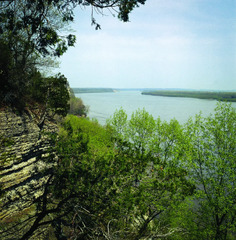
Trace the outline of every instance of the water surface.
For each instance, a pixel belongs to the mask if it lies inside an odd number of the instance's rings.
[[[93,118],[97,119],[101,124],[105,124],[107,119],[112,116],[114,112],[122,107],[130,117],[132,113],[138,109],[143,109],[143,108],[151,114],[156,118],[160,116],[161,120],[165,120],[168,121],[174,118],[178,120],[181,124],[182,123],[186,122],[189,118],[194,116],[201,111],[204,117],[214,112],[216,106],[217,100],[209,100],[192,98],[188,98],[166,97],[146,95],[142,95],[140,91],[119,91],[121,92],[107,93],[90,93],[76,94],[76,96],[82,98],[84,104],[89,106],[89,112],[88,116],[92,119]],[[231,105],[236,108],[236,101]]]

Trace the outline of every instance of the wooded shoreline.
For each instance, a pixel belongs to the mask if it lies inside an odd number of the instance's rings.
[[[114,90],[110,88],[73,88],[73,92],[76,94],[81,93],[103,93],[110,92],[108,93],[113,92],[114,92]]]
[[[215,100],[224,101],[236,102],[236,92],[217,92],[199,91],[183,91],[157,90],[159,91],[142,92],[143,95],[163,96],[168,97],[179,97],[192,98],[207,99],[211,99]]]

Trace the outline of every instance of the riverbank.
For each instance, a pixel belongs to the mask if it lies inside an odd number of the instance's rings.
[[[86,93],[99,93],[114,92],[114,90],[110,88],[72,88],[72,89],[75,94]]]
[[[82,99],[85,105],[89,107],[88,117],[91,119],[97,119],[102,125],[106,125],[106,120],[110,118],[114,113],[118,109],[123,108],[127,113],[129,118],[137,109],[144,109],[148,111],[156,120],[159,116],[162,120],[169,121],[174,118],[183,124],[191,117],[193,117],[201,112],[205,117],[214,112],[217,102],[216,100],[209,100],[193,98],[168,97],[164,97],[147,95],[142,95],[140,91],[118,91],[115,93],[92,93],[74,94],[78,97]],[[236,109],[236,102],[232,102],[232,106]]]
[[[142,92],[143,95],[161,96],[170,97],[180,97],[191,98],[206,99],[210,99],[222,101],[236,102],[236,92],[216,92],[198,91],[181,91],[160,90],[156,91]]]

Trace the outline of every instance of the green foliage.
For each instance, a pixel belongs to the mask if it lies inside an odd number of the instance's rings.
[[[143,4],[147,1],[145,0],[128,0],[124,1],[120,1],[119,8],[119,13],[118,17],[122,20],[126,22],[127,21],[129,20],[129,14],[134,8],[139,6],[139,4]]]
[[[24,106],[26,99],[25,97],[28,92],[32,80],[32,76],[35,72],[40,64],[41,64],[39,60],[40,56],[59,55],[66,51],[67,47],[73,45],[76,39],[69,35],[66,39],[66,36],[61,36],[57,33],[65,21],[61,18],[70,10],[63,8],[59,9],[57,5],[59,1],[38,1],[18,0],[16,1],[0,1],[0,41],[2,46],[6,48],[4,55],[8,54],[7,58],[0,59],[0,65],[5,65],[4,74],[4,79],[1,78],[3,88],[0,97],[7,105],[15,105],[20,103],[20,107]],[[6,61],[11,63],[6,65]]]
[[[63,115],[61,116],[66,116],[67,113],[69,109],[69,86],[66,77],[63,75],[59,74],[54,77],[51,77],[46,79],[48,85],[48,91],[47,95],[48,105],[51,110],[56,114]]]
[[[36,199],[37,209],[37,214],[29,219],[31,223],[27,231],[20,239],[27,239],[42,226],[50,225],[57,239],[69,238],[82,239],[170,239],[176,240],[185,239],[193,240],[202,239],[234,239],[235,230],[236,202],[235,181],[236,111],[228,104],[218,104],[214,116],[203,118],[200,114],[183,126],[174,119],[169,122],[163,122],[159,119],[155,119],[144,110],[136,110],[129,120],[123,109],[117,111],[104,127],[97,122],[71,115],[67,116],[61,126],[59,134],[55,134],[52,139],[54,143],[49,155],[45,159],[47,165],[53,168],[46,169],[49,176],[43,195]]]
[[[88,107],[84,105],[84,104],[81,98],[78,98],[74,96],[71,96],[70,99],[70,103],[69,103],[70,105],[69,114],[72,114],[80,116],[86,116],[88,112]]]
[[[163,236],[170,233],[170,229],[162,219],[165,212],[175,208],[187,196],[192,194],[193,187],[186,178],[186,172],[176,161],[177,155],[171,155],[177,144],[173,141],[173,148],[165,146],[161,139],[156,149],[154,140],[158,138],[165,139],[162,135],[169,133],[168,138],[173,139],[173,135],[169,129],[173,129],[181,135],[181,127],[175,122],[169,124],[160,122],[159,118],[156,122],[145,110],[140,110],[133,114],[129,121],[124,111],[120,109],[110,121],[109,125],[103,127],[96,122],[90,121],[84,118],[79,118],[73,115],[68,115],[61,127],[59,135],[54,135],[54,147],[50,150],[51,154],[46,159],[48,167],[55,161],[55,155],[58,161],[54,166],[43,196],[37,200],[39,212],[29,230],[21,239],[26,239],[44,223],[51,224],[56,236],[72,237],[79,239],[103,239],[107,238],[114,239],[144,239],[150,236]],[[165,128],[164,132],[154,133],[153,129],[159,128]],[[116,132],[116,124],[120,126]],[[47,220],[49,215],[51,220]]]
[[[102,234],[107,223],[112,217],[116,216],[115,211],[117,207],[115,203],[119,195],[117,192],[121,183],[117,178],[119,178],[119,169],[114,160],[116,154],[111,146],[111,137],[109,133],[97,123],[91,122],[86,119],[70,115],[67,117],[60,134],[60,138],[56,145],[57,154],[59,158],[59,163],[55,173],[55,186],[53,183],[53,192],[57,199],[62,199],[68,196],[72,196],[71,203],[67,202],[68,207],[72,209],[67,217],[69,222],[74,219],[75,234],[78,239],[89,239],[97,234]],[[114,168],[118,170],[114,173]]]
[[[69,91],[69,87],[68,82],[64,75],[58,74],[56,76],[47,78],[42,77],[42,76],[39,72],[35,72],[31,77],[31,83],[29,87],[25,96],[25,97],[29,99],[29,103],[31,101],[36,102],[40,104],[44,110],[43,112],[46,113],[58,114],[59,115],[66,116],[67,113],[69,109],[69,100],[70,96]]]
[[[186,166],[189,172],[189,176],[196,185],[197,189],[195,196],[195,202],[197,203],[192,211],[193,217],[195,224],[193,234],[189,239],[230,239],[231,233],[235,233],[236,201],[236,184],[235,180],[236,166],[236,147],[236,113],[230,104],[219,104],[215,110],[215,115],[205,118],[199,115],[193,120],[189,120],[186,129],[186,134],[188,145],[186,149]],[[190,229],[193,226],[189,225]]]
[[[41,73],[37,71],[31,75],[31,79],[28,91],[27,91],[30,98],[39,103],[41,103],[45,104],[46,102],[46,98],[47,94],[46,94],[48,90],[48,85],[46,79],[42,77]]]
[[[9,104],[13,105],[18,102],[23,102],[19,105],[24,105],[25,98],[24,98],[29,86],[32,84],[32,75],[42,67],[42,58],[44,58],[45,68],[48,68],[47,61],[47,57],[60,57],[67,51],[68,47],[74,46],[76,39],[75,35],[69,33],[65,35],[60,34],[65,31],[64,27],[74,20],[74,11],[76,7],[80,5],[91,8],[92,13],[91,22],[96,25],[96,29],[101,28],[93,16],[94,7],[100,14],[103,9],[107,8],[118,13],[120,19],[124,21],[128,21],[128,16],[131,11],[140,4],[144,4],[145,0],[128,0],[130,1],[114,0],[103,1],[99,0],[94,1],[86,0],[71,0],[67,1],[57,0],[13,0],[11,1],[0,1],[0,48],[1,52],[0,61],[0,85],[1,83],[0,97],[1,103]]]
[[[163,222],[170,226],[169,232],[175,233],[168,235],[170,239],[234,239],[236,210],[235,182],[236,130],[236,115],[235,111],[230,104],[219,104],[215,110],[215,115],[204,119],[200,115],[196,116],[195,120],[190,120],[184,128],[180,126],[176,120],[171,120],[170,123],[163,122],[159,119],[155,120],[144,111],[139,111],[132,115],[131,119],[127,122],[127,116],[123,110],[116,112],[113,118],[109,121],[117,130],[116,136],[122,136],[121,148],[129,146],[122,143],[129,142],[130,148],[139,152],[136,157],[141,153],[143,156],[148,155],[149,161],[152,157],[150,169],[155,172],[158,168],[163,170],[156,177],[153,173],[152,178],[148,178],[143,175],[139,175],[139,180],[138,197],[143,196],[143,199],[139,203],[140,210],[152,206],[152,211],[156,209],[165,210],[160,216]],[[194,196],[188,200],[181,202],[181,195],[183,200],[190,192],[193,185],[197,187]],[[145,213],[146,221],[152,216]],[[164,198],[166,193],[169,198]],[[156,187],[154,192],[152,185]],[[139,164],[141,169],[143,164]],[[155,178],[159,180],[156,183]],[[161,189],[165,189],[164,193]]]
[[[132,114],[131,119],[127,121],[127,116],[122,109],[115,113],[113,118],[108,121],[110,125],[114,128],[116,139],[116,144],[122,156],[126,158],[126,162],[131,161],[131,167],[128,172],[133,178],[134,186],[128,199],[131,199],[136,203],[132,206],[134,218],[138,220],[137,229],[139,238],[146,235],[152,222],[159,222],[155,219],[164,212],[171,209],[173,205],[178,205],[187,195],[191,195],[193,190],[194,186],[190,184],[186,178],[187,173],[180,163],[182,154],[179,154],[183,136],[181,127],[175,119],[169,123],[160,121],[160,119],[154,120],[153,117],[144,110],[139,110]],[[169,231],[168,228],[163,227],[163,229],[158,229],[158,233],[163,236]],[[154,231],[153,236],[157,233]]]
[[[168,211],[165,214],[164,219],[166,220],[166,224],[168,224],[173,228],[171,229],[177,230],[172,235],[167,238],[167,239],[180,240],[184,239],[188,240],[207,239],[207,235],[203,237],[203,232],[199,231],[198,224],[195,221],[196,219],[195,210],[195,206],[196,202],[194,201],[194,197],[189,197],[184,200],[184,201],[174,208],[174,210]]]
[[[61,23],[73,20],[72,5],[72,1],[71,1],[64,5],[61,1],[33,1],[27,0],[25,1],[22,0],[18,1],[5,1],[1,2],[0,15],[1,20],[0,31],[3,38],[14,51],[14,57],[16,61],[19,61],[20,54],[22,56],[21,63],[26,63],[28,57],[35,52],[45,56],[49,54],[59,56],[65,52],[68,46],[73,46],[75,42],[75,36],[69,34],[68,36],[62,37],[58,34],[59,30],[58,27],[61,27]]]

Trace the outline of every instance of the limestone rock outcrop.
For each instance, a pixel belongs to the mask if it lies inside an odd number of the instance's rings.
[[[44,168],[45,164],[41,158],[47,154],[50,147],[49,135],[44,133],[55,132],[58,130],[56,123],[51,121],[45,120],[43,125],[39,125],[39,120],[36,113],[25,109],[22,113],[17,113],[9,108],[0,111],[0,138],[3,140],[10,141],[9,146],[0,146],[0,179],[1,187],[5,193],[0,200],[0,224],[9,223],[24,213],[30,212],[30,208],[32,208],[32,204],[37,197],[42,193],[43,185],[47,179],[47,177],[41,175],[39,170]]]

